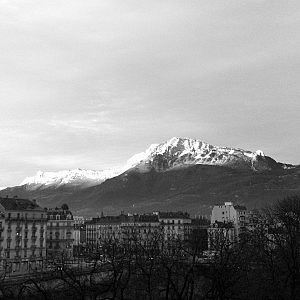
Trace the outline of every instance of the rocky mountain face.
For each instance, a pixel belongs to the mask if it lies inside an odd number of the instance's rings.
[[[193,165],[205,165],[222,166],[241,169],[250,169],[254,171],[263,171],[273,169],[282,165],[275,162],[277,161],[265,156],[263,152],[259,150],[254,153],[250,151],[239,149],[223,147],[217,147],[201,141],[199,140],[183,138],[173,138],[166,142],[158,145],[153,145],[143,153],[139,154],[140,162],[136,164],[134,168],[139,172],[147,171],[154,169],[159,172],[161,172],[176,168]]]
[[[199,140],[183,138],[173,138],[164,143],[151,145],[145,152],[134,155],[123,167],[101,171],[77,170],[54,172],[39,172],[36,176],[25,179],[20,186],[5,189],[0,192],[0,196],[10,195],[37,199],[42,206],[52,207],[67,202],[76,214],[92,215],[103,210],[108,213],[117,213],[121,210],[135,212],[157,210],[169,210],[180,209],[195,213],[207,213],[211,208],[211,204],[227,201],[233,201],[246,205],[250,208],[262,206],[266,203],[287,195],[299,193],[300,189],[300,167],[279,163],[267,156],[261,151],[252,152],[240,149],[214,146]]]

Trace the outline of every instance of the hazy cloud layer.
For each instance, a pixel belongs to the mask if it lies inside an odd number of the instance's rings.
[[[55,170],[80,167],[91,169],[99,169],[122,164],[133,154],[145,150],[151,143],[158,143],[175,136],[198,138],[217,145],[239,147],[251,150],[261,149],[279,161],[299,163],[300,63],[300,1],[254,0],[250,1],[196,0],[154,0],[150,1],[136,0],[84,0],[58,1],[0,0],[0,186],[19,184],[25,176],[32,175],[38,170]]]

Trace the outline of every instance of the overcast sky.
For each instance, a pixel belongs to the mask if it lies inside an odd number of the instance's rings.
[[[215,145],[237,147],[255,151],[260,149],[278,161],[299,164],[300,95],[300,1],[254,0],[242,1],[218,0],[146,0],[74,0],[28,1],[0,0],[0,186],[18,185],[25,176],[33,176],[38,170],[49,171],[77,168],[100,169],[121,165],[132,155],[145,150],[150,144],[162,142],[174,136],[197,138]]]

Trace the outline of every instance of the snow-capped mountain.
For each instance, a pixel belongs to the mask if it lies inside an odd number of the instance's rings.
[[[47,187],[51,186],[56,187],[62,186],[64,185],[85,186],[85,187],[94,185],[99,184],[109,178],[115,177],[122,173],[123,170],[119,169],[113,169],[97,171],[93,170],[73,169],[75,170],[66,170],[55,172],[46,172],[38,171],[35,176],[25,178],[20,185],[26,185],[35,188],[42,186]]]
[[[242,205],[246,205],[249,209],[261,207],[268,203],[300,192],[300,166],[278,163],[259,150],[255,152],[235,148],[223,147],[217,147],[199,140],[184,138],[173,138],[163,143],[151,145],[145,152],[139,153],[130,158],[124,166],[102,171],[94,171],[78,169],[66,171],[52,172],[38,172],[36,176],[27,178],[23,181],[21,186],[10,187],[0,191],[0,197],[12,197],[16,196],[31,199],[36,199],[42,207],[55,207],[67,202],[76,214],[92,216],[103,211],[117,215],[120,211],[136,212],[165,211],[187,211],[193,214],[201,214],[210,212],[212,204],[227,201],[237,201]]]
[[[175,137],[162,144],[155,144],[150,146],[145,152],[138,154],[133,157],[135,169],[142,172],[146,172],[150,169],[154,169],[157,171],[166,171],[175,168],[198,164],[224,166],[236,168],[244,168],[251,169],[254,171],[259,171],[272,168],[276,163],[273,159],[266,157],[260,149],[254,152],[236,148],[218,147],[196,139],[180,138]]]
[[[147,172],[152,169],[154,169],[159,172],[167,171],[174,168],[178,168],[196,164],[225,166],[235,168],[246,168],[255,171],[259,171],[269,169],[277,163],[275,161],[265,156],[263,152],[259,150],[255,152],[232,148],[222,147],[217,147],[196,139],[180,138],[175,137],[163,143],[151,145],[146,151],[135,155],[129,159],[124,166],[107,170],[85,170],[81,169],[58,171],[60,172],[43,172],[39,171],[35,176],[26,178],[20,185],[25,185],[32,189],[40,187],[57,187],[67,185],[87,187],[100,184],[106,180],[117,176],[129,170],[133,170],[139,172]]]

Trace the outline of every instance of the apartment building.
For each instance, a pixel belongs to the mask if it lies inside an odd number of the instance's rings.
[[[37,205],[35,201],[31,201],[27,199],[22,199],[17,197],[7,198],[0,198],[0,262],[1,270],[7,274],[27,273],[31,271],[35,271],[43,268],[44,262],[46,258],[46,238],[47,214],[44,209]]]
[[[213,249],[212,244],[216,249],[216,245],[220,245],[220,243],[223,243],[226,239],[226,243],[231,244],[239,240],[240,235],[245,231],[248,223],[248,214],[246,206],[235,205],[231,202],[226,202],[223,204],[215,205],[213,208],[211,218],[211,225],[208,231],[208,243],[209,249]]]
[[[126,215],[122,214],[118,216],[104,216],[93,219],[85,223],[86,229],[86,240],[87,244],[91,247],[97,247],[104,241],[114,240],[118,240],[118,241],[122,240],[122,223],[128,221],[129,217]]]
[[[66,204],[62,204],[61,208],[47,209],[47,257],[54,259],[60,259],[64,257],[69,258],[73,256],[74,230],[74,221],[72,213]]]
[[[83,216],[73,216],[74,224],[73,238],[74,238],[73,246],[77,246],[84,242],[85,240],[85,230],[83,230],[85,227],[84,222],[85,224],[85,220]]]
[[[170,240],[179,238],[179,239],[183,240],[187,239],[190,235],[191,231],[191,219],[188,213],[182,212],[178,211],[180,212],[161,212],[153,213],[158,215],[159,221],[163,228],[163,233],[166,240]]]
[[[99,246],[102,241],[113,240],[124,241],[132,240],[133,238],[137,238],[141,241],[149,241],[155,235],[159,234],[167,240],[176,239],[178,238],[183,240],[187,238],[191,231],[191,218],[187,213],[177,212],[169,212],[165,213],[159,212],[150,214],[134,215],[126,215],[122,214],[118,216],[104,216],[92,219],[92,220],[85,223],[86,229],[86,241],[88,246],[95,247]]]
[[[234,206],[232,202],[225,202],[224,204],[216,205],[213,208],[211,218],[211,224],[215,223],[216,221],[219,222],[227,223],[232,222],[236,227],[241,228],[246,226],[247,218],[247,209],[245,206],[235,205]]]
[[[144,214],[142,215],[135,215],[129,216],[127,220],[122,222],[121,226],[122,230],[122,237],[124,242],[129,241],[131,242],[138,241],[146,246],[151,243],[163,233],[162,227],[159,221],[158,215],[152,214]]]

